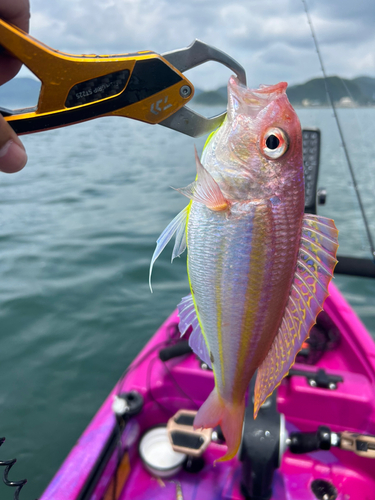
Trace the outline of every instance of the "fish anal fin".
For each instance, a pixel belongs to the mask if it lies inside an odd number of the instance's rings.
[[[217,183],[211,175],[200,162],[196,149],[195,150],[195,156],[197,171],[197,177],[194,182],[184,188],[178,188],[177,191],[192,200],[203,204],[213,211],[223,211],[227,209],[229,205],[228,201],[226,200]]]
[[[194,353],[205,363],[212,369],[212,365],[209,350],[205,341],[197,315],[192,295],[185,296],[178,305],[178,312],[180,320],[179,325],[179,329],[182,337],[184,335],[190,326],[192,326],[192,332],[189,338],[189,344]]]
[[[334,268],[337,262],[336,257],[338,245],[337,237],[338,232],[332,220],[321,217],[306,214],[303,221],[301,242],[296,269],[287,304],[281,324],[270,350],[258,370],[254,394],[254,417],[256,417],[260,407],[288,373],[296,357],[316,320],[318,314],[323,308],[323,304],[328,295],[328,285],[332,278]]]

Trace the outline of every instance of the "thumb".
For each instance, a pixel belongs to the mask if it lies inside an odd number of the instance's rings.
[[[0,113],[0,171],[11,173],[21,170],[25,165],[27,161],[27,154],[21,141]]]

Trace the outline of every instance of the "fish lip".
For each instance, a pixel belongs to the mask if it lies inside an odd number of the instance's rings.
[[[285,92],[288,85],[287,82],[279,82],[279,83],[272,85],[263,85],[265,84],[260,85],[259,89],[250,90],[257,94],[264,94],[269,95],[286,93]]]
[[[239,94],[245,97],[249,97],[253,96],[255,98],[259,96],[261,98],[268,97],[276,97],[277,95],[281,95],[285,92],[288,85],[287,82],[280,82],[276,84],[272,85],[268,85],[262,84],[258,88],[252,89],[240,83],[237,77],[231,76],[229,80],[229,87],[234,93]]]
[[[240,83],[237,77],[231,76],[228,85],[228,117],[229,121],[234,123],[237,116],[245,116],[252,120],[254,120],[262,110],[272,103],[277,101],[280,99],[287,99],[286,90],[287,86],[287,82],[281,82],[274,85],[260,85],[260,87],[256,89],[251,89]]]

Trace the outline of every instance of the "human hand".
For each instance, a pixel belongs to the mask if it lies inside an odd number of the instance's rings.
[[[22,143],[18,137],[2,116],[0,114],[0,170],[7,173],[12,173],[21,170],[25,165],[27,161],[27,156]],[[30,16],[29,9],[29,0],[0,0],[0,18],[8,22],[17,26],[27,32],[29,28],[29,20]],[[18,72],[23,63],[7,54],[0,54],[0,85],[1,85],[13,78]]]

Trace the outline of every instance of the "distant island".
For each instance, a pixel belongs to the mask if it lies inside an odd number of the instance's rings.
[[[364,76],[355,78],[351,80],[341,78],[337,76],[327,77],[327,84],[331,95],[336,106],[343,107],[375,106],[375,78]],[[324,78],[316,78],[299,85],[293,85],[287,88],[287,94],[291,104],[295,106],[314,107],[329,106],[326,90]],[[219,89],[210,91],[202,91],[197,89],[194,97],[193,102],[197,104],[208,105],[225,105],[227,101],[227,87],[220,87]]]
[[[337,76],[332,76],[327,78],[327,84],[334,101],[337,106],[344,107],[375,106],[375,78],[363,76],[352,79],[344,79]],[[0,107],[12,109],[26,107],[36,106],[38,100],[40,89],[40,82],[31,78],[16,78],[0,87]],[[316,78],[299,85],[293,85],[287,88],[287,95],[293,106],[314,107],[328,106],[329,104],[326,93],[325,82],[323,78]],[[219,89],[210,91],[203,91],[197,88],[192,103],[206,105],[226,105],[227,101],[227,87],[220,87]]]

